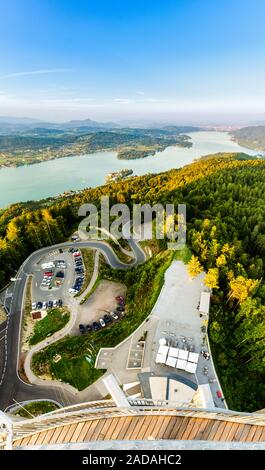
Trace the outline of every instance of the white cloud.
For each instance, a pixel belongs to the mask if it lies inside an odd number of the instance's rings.
[[[4,79],[9,78],[24,76],[41,75],[47,74],[58,73],[62,73],[72,71],[71,69],[61,68],[55,68],[53,69],[42,69],[30,71],[25,71],[15,72],[0,76],[0,79]]]

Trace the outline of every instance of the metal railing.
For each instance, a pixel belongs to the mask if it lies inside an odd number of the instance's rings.
[[[13,423],[13,438],[14,440],[56,427],[91,420],[119,417],[145,416],[149,415],[156,416],[168,416],[185,417],[232,422],[240,424],[246,424],[258,426],[265,426],[265,415],[260,413],[253,414],[236,412],[222,409],[195,409],[182,404],[172,406],[172,402],[158,402],[151,400],[130,400],[131,407],[122,408],[118,408],[108,401],[100,402],[95,402],[85,404],[83,408],[72,410],[76,406],[66,408],[35,418],[21,421]]]

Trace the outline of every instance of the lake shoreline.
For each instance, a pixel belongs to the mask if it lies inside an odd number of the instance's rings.
[[[227,132],[207,131],[200,132],[193,132],[189,134],[192,139],[192,147],[169,146],[164,150],[144,158],[127,160],[118,160],[116,151],[97,151],[89,154],[60,157],[32,164],[0,168],[0,207],[5,208],[13,203],[42,200],[57,196],[71,191],[82,190],[89,187],[94,187],[103,185],[107,174],[118,172],[130,166],[134,175],[140,176],[149,173],[160,173],[175,168],[180,168],[191,163],[200,157],[217,153],[234,152],[252,154],[251,150],[240,147],[237,143],[232,141]]]

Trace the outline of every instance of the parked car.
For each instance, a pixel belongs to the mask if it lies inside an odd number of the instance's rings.
[[[115,299],[118,301],[125,301],[124,297],[119,295],[120,296],[116,296]]]
[[[101,327],[101,325],[97,322],[93,322],[92,327],[94,331],[95,329],[95,331],[100,329]]]
[[[64,272],[60,271],[59,270],[56,274],[56,277],[63,278],[64,278]]]
[[[33,302],[32,305],[32,310],[34,310],[38,307],[37,306],[36,302]]]
[[[73,294],[77,293],[76,288],[75,290],[72,286],[72,288],[69,288],[68,292],[69,290],[69,293]]]
[[[99,322],[102,328],[106,326],[106,325],[105,321],[101,318],[100,317]]]
[[[62,307],[63,306],[63,302],[62,299],[59,299],[58,302],[59,307]]]
[[[111,315],[105,314],[103,317],[104,322],[107,324],[112,322],[112,318],[109,316]]]
[[[113,311],[111,312],[110,313],[111,317],[115,320],[118,320],[119,318],[119,316]]]
[[[53,306],[53,301],[51,300],[49,301],[48,302],[48,308],[52,308]]]
[[[88,324],[87,326],[86,324],[86,331],[88,332],[93,330],[92,325]]]
[[[79,324],[79,330],[81,333],[85,333],[86,329],[86,328],[83,324]]]
[[[39,301],[37,303],[37,309],[42,309],[42,303],[43,302]]]
[[[46,272],[43,274],[47,277],[52,277],[54,273],[52,272]]]
[[[121,305],[117,306],[116,310],[120,312],[124,312],[124,306],[119,306]]]
[[[42,309],[46,309],[47,308],[47,304],[45,300],[42,304]]]
[[[53,307],[57,307],[58,303],[57,305],[57,300],[54,300],[53,303]]]

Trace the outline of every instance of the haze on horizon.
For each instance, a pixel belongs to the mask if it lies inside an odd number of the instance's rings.
[[[60,121],[89,118],[100,121],[113,120],[146,119],[184,122],[238,122],[257,121],[265,119],[265,48],[265,32],[263,22],[265,15],[265,3],[261,0],[223,0],[217,3],[210,0],[145,0],[103,0],[99,2],[79,0],[35,1],[11,0],[1,6],[0,35],[1,66],[0,73],[0,115],[11,116],[24,116],[51,121]]]

